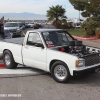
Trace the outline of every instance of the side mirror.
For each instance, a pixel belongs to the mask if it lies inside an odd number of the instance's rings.
[[[39,43],[35,43],[35,46],[38,47],[44,48],[43,44]]]

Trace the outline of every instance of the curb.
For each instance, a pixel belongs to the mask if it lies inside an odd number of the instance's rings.
[[[98,40],[100,38],[95,37],[85,38],[77,36],[72,35],[75,39],[84,40]]]
[[[7,67],[3,64],[0,64],[0,70],[1,68],[5,68]]]

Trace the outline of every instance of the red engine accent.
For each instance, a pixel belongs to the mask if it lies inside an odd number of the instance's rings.
[[[64,48],[60,48],[60,51],[64,52],[66,50]]]

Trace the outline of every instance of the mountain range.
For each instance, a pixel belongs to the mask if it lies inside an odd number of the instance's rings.
[[[20,13],[0,13],[0,17],[1,19],[4,15],[4,19],[7,20],[7,19],[14,20],[46,20],[47,19],[46,15],[37,14],[33,13],[24,12]]]

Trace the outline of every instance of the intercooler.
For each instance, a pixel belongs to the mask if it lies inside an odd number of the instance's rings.
[[[92,53],[94,54],[90,54],[83,57],[85,60],[85,66],[89,66],[94,65],[100,63],[100,58],[99,53]]]

